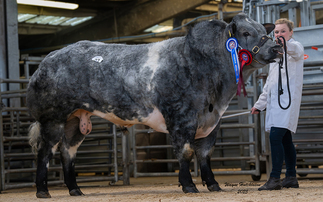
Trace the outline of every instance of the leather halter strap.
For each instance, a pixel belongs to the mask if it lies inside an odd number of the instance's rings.
[[[264,35],[264,37],[263,35],[257,45],[253,47],[252,52],[253,56],[257,54],[259,52],[260,48],[261,47],[265,44],[268,39],[271,39],[272,41],[272,38],[266,35]]]

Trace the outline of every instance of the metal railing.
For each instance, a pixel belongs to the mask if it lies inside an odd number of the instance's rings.
[[[29,145],[28,131],[29,125],[35,121],[30,116],[26,107],[7,107],[2,103],[10,103],[10,99],[17,98],[21,99],[22,106],[24,106],[24,99],[26,96],[26,89],[11,91],[5,91],[0,93],[0,98],[2,106],[0,109],[1,113],[0,120],[0,168],[1,172],[0,179],[0,191],[8,189],[34,186],[36,168],[35,164],[35,154],[33,154]],[[78,175],[77,182],[98,181],[108,180],[113,183],[123,179],[123,184],[129,184],[129,165],[128,155],[129,147],[127,143],[129,136],[116,129],[118,128],[112,123],[97,117],[92,117],[93,130],[85,139],[79,148],[77,153],[75,170]],[[57,151],[50,162],[48,177],[48,184],[51,185],[64,183],[61,165],[59,162],[59,155]],[[1,79],[0,84],[5,83],[16,83],[25,84],[29,82],[28,78],[15,80],[9,79]]]

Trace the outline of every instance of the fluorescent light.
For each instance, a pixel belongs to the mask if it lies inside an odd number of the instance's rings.
[[[38,15],[32,14],[18,14],[18,22],[23,22],[28,20],[37,16]]]
[[[30,5],[37,6],[50,7],[55,8],[68,9],[73,10],[77,9],[79,5],[77,4],[71,3],[67,3],[55,1],[39,0],[17,0],[17,3],[20,4]]]
[[[149,32],[158,33],[172,30],[173,28],[173,26],[167,26],[159,25],[155,25],[143,31],[145,32]]]

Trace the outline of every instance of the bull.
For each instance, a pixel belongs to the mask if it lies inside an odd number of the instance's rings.
[[[48,164],[55,151],[59,148],[64,175],[64,181],[69,190],[69,194],[73,196],[83,195],[76,182],[74,166],[77,149],[92,128],[90,116],[98,116],[119,125],[128,127],[137,124],[144,124],[160,132],[169,133],[180,166],[179,175],[179,182],[184,193],[197,193],[198,190],[192,180],[189,168],[190,162],[195,152],[200,167],[202,182],[206,184],[209,191],[217,191],[221,190],[212,172],[210,165],[210,158],[216,139],[216,135],[220,125],[219,121],[234,96],[238,86],[236,80],[230,52],[226,51],[226,42],[231,35],[237,39],[240,47],[250,51],[254,50],[252,63],[244,67],[242,74],[244,78],[249,77],[253,71],[271,62],[276,58],[281,56],[282,49],[271,40],[261,41],[263,37],[274,29],[274,24],[261,25],[243,14],[237,14],[229,24],[223,21],[215,20],[199,22],[188,31],[187,35],[149,44],[136,45],[107,44],[99,42],[81,41],[48,54],[40,64],[37,70],[30,79],[27,92],[27,106],[36,121],[31,127],[29,134],[31,144],[37,151],[36,197],[41,198],[51,198],[47,185],[47,174]]]

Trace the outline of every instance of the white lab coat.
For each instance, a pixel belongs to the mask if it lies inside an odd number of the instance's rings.
[[[289,129],[291,132],[295,133],[296,132],[299,115],[301,101],[303,81],[304,48],[301,44],[293,39],[286,42],[287,48],[287,58],[288,56],[287,64],[288,68],[289,84],[291,96],[291,104],[289,108],[285,110],[281,109],[278,103],[278,71],[279,65],[278,61],[270,64],[269,74],[262,92],[254,106],[256,108],[263,111],[266,107],[266,119],[265,130],[269,132],[271,127],[276,127]],[[282,72],[282,84],[284,92],[280,97],[282,107],[287,107],[289,101],[286,78],[285,65],[284,61]]]

